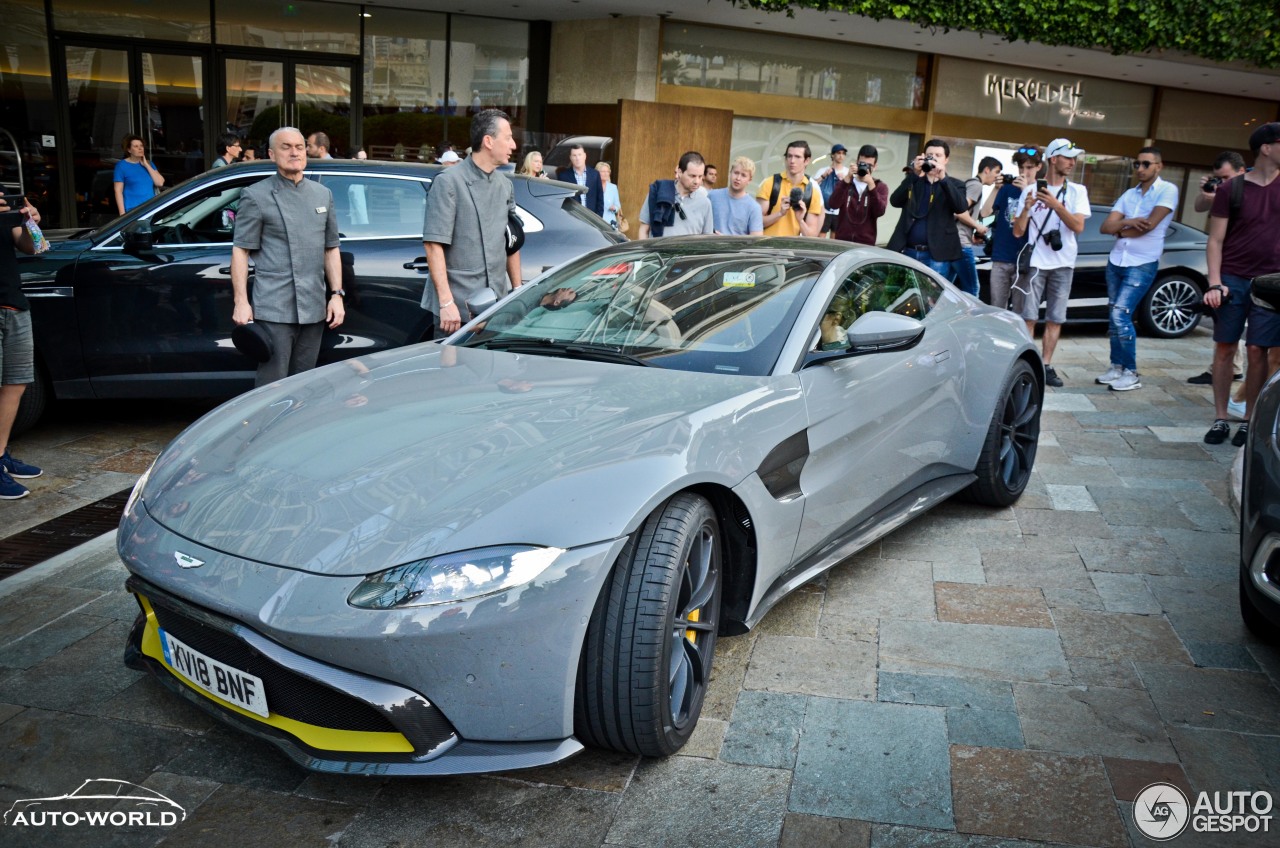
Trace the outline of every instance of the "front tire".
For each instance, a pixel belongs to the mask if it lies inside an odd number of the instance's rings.
[[[1202,300],[1203,293],[1197,284],[1183,276],[1175,275],[1156,279],[1140,304],[1137,315],[1144,332],[1156,338],[1178,338],[1186,335],[1198,326],[1201,316],[1198,307]]]
[[[35,380],[26,387],[21,397],[17,413],[11,428],[11,437],[16,437],[35,426],[47,409],[50,400],[51,390],[48,379],[43,367],[37,362],[35,368]]]
[[[1256,607],[1247,592],[1245,585],[1246,576],[1242,574],[1240,579],[1239,596],[1241,614],[1243,622],[1248,630],[1261,641],[1267,644],[1280,644],[1280,629],[1260,610]]]
[[[709,683],[720,615],[722,572],[722,544],[716,516],[706,498],[680,493],[655,511],[625,545],[596,605],[588,630],[579,666],[575,704],[575,733],[584,744],[653,757],[672,755],[687,742],[697,722]]]
[[[978,478],[965,490],[970,499],[984,505],[1003,507],[1015,503],[1028,483],[1037,450],[1043,391],[1030,364],[1019,359],[1006,380],[999,403],[992,418],[979,460],[974,473]]]

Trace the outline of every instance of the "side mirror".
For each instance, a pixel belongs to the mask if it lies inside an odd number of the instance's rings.
[[[894,349],[908,349],[918,344],[925,332],[925,325],[917,319],[895,313],[878,311],[865,313],[857,319],[849,329],[848,334],[851,350],[856,353],[862,353]]]
[[[150,220],[141,220],[127,226],[123,232],[123,249],[125,253],[136,256],[141,256],[145,254],[151,254],[154,250],[154,238]]]
[[[497,294],[490,288],[486,287],[478,291],[469,299],[466,302],[469,312],[474,316],[480,315],[498,301]]]

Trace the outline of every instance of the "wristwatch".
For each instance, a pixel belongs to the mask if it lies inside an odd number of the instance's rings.
[[[334,290],[330,290],[328,296],[331,298],[335,296],[341,297],[345,297],[345,290],[341,289]]]

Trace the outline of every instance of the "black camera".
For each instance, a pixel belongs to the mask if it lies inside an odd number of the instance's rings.
[[[870,167],[868,163],[858,161],[856,169],[857,175],[860,177],[866,177],[870,172]]]
[[[1002,185],[1012,185],[1016,177],[1012,174],[1002,174]]]
[[[799,187],[794,187],[790,190],[789,197],[790,204],[792,208],[797,208],[803,200],[803,189]]]
[[[1058,251],[1062,249],[1063,245],[1061,234],[1059,230],[1055,229],[1047,232],[1043,234],[1044,242],[1054,251]]]
[[[1216,189],[1222,184],[1223,179],[1215,176],[1208,179],[1204,184],[1202,191],[1210,193],[1216,192]]]
[[[921,170],[926,173],[930,172],[936,168],[934,157],[930,156],[926,156],[921,166]]]

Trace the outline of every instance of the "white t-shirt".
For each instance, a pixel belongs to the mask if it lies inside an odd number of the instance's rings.
[[[1026,202],[1034,202],[1028,221],[1027,235],[1035,240],[1031,263],[1034,268],[1045,270],[1067,267],[1074,267],[1077,254],[1077,235],[1064,225],[1056,213],[1040,202],[1033,200],[1037,189],[1032,183],[1020,197],[1012,214],[1016,217],[1021,214]],[[1087,191],[1081,183],[1067,182],[1064,186],[1050,187],[1055,196],[1059,196],[1067,211],[1088,218],[1091,214]],[[1043,234],[1056,229],[1061,233],[1062,249],[1055,251],[1044,241]]]
[[[1158,260],[1162,252],[1165,236],[1178,204],[1178,188],[1174,184],[1157,177],[1144,195],[1138,185],[1125,192],[1112,209],[1121,213],[1123,218],[1147,218],[1158,206],[1171,210],[1153,230],[1136,237],[1124,237],[1118,239],[1109,256],[1109,261],[1119,267],[1128,267],[1146,264]]]

